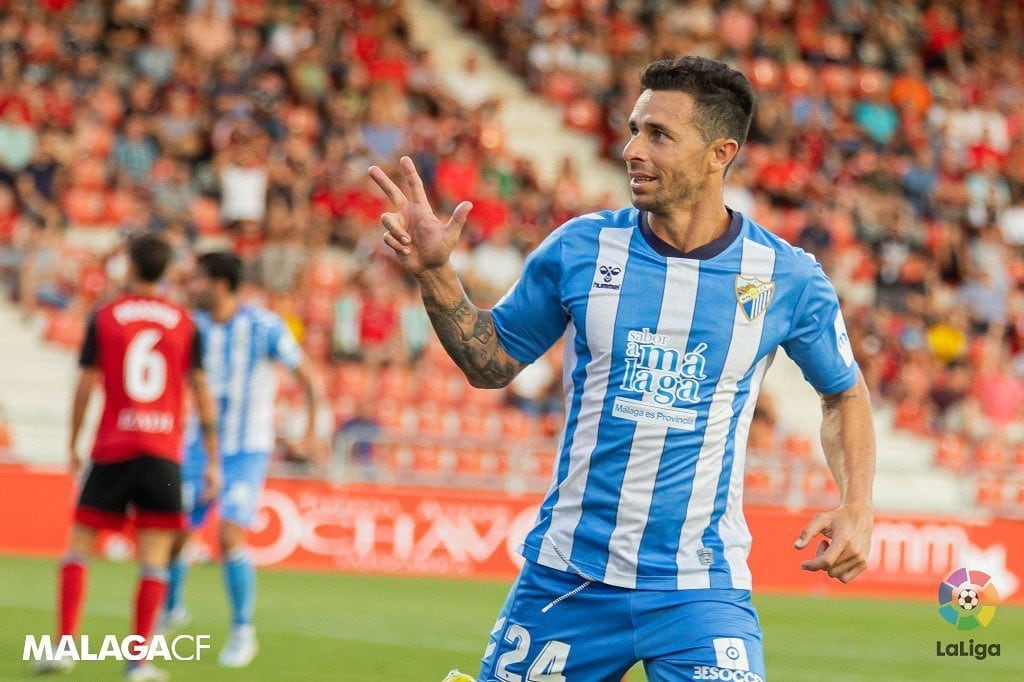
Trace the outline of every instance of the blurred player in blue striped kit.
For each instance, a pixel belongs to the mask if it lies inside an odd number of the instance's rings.
[[[841,506],[812,518],[794,544],[800,550],[819,534],[825,537],[802,567],[847,582],[864,570],[871,537],[874,442],[869,396],[852,353],[835,290],[814,259],[723,203],[723,178],[746,138],[753,110],[752,86],[742,74],[717,61],[687,57],[650,63],[641,74],[642,92],[629,119],[631,138],[624,150],[633,207],[581,216],[559,227],[529,256],[520,279],[492,311],[479,309],[469,301],[448,259],[472,206],[463,201],[446,223],[435,216],[412,160],[401,159],[408,195],[376,166],[369,171],[395,208],[382,216],[385,242],[418,281],[427,312],[444,346],[475,387],[501,387],[564,336],[566,423],[551,485],[521,550],[526,561],[496,622],[478,678],[508,682],[616,680],[641,660],[651,681],[723,679],[763,682],[765,673],[761,631],[750,597],[752,578],[746,562],[751,540],[742,512],[743,471],[747,436],[760,384],[780,345],[823,398],[822,445],[841,494]]]
[[[201,336],[211,390],[219,405],[218,439],[222,455],[224,482],[219,501],[220,522],[219,535],[225,583],[232,614],[232,628],[227,643],[218,658],[220,664],[227,667],[244,667],[254,659],[258,648],[253,621],[256,590],[255,572],[244,545],[244,530],[253,523],[274,443],[274,401],[278,390],[274,362],[291,371],[305,389],[307,416],[306,437],[301,449],[309,453],[316,447],[315,425],[316,400],[313,383],[305,365],[300,348],[287,326],[276,314],[262,308],[239,302],[238,290],[242,277],[242,263],[236,254],[217,251],[199,256],[190,294],[197,309],[193,316]],[[186,436],[182,473],[183,505],[192,531],[203,524],[212,504],[203,500],[202,474],[206,458],[205,448],[195,429]],[[183,601],[188,566],[181,554],[189,536],[187,532],[180,535],[175,544],[162,629],[167,632],[180,628],[190,619]]]

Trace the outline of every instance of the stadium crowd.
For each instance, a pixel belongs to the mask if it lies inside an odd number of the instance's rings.
[[[460,404],[461,428],[502,436],[554,430],[559,354],[552,353],[501,395],[469,390],[432,338],[415,285],[406,279],[381,244],[379,220],[385,202],[365,173],[371,163],[392,169],[401,153],[410,153],[423,172],[442,211],[468,196],[476,206],[456,258],[459,270],[476,300],[492,304],[516,279],[525,255],[557,224],[597,204],[584,205],[580,182],[568,163],[554,186],[542,184],[530,162],[508,154],[495,116],[497,103],[484,93],[475,100],[460,72],[446,73],[432,65],[430,52],[411,45],[403,4],[355,0],[326,3],[279,3],[212,0],[92,1],[12,2],[0,15],[0,274],[28,320],[46,318],[46,339],[73,348],[81,341],[85,319],[97,301],[124,284],[127,262],[123,237],[142,228],[163,231],[179,249],[166,293],[183,298],[197,251],[226,242],[246,259],[249,296],[260,299],[285,318],[324,378],[339,428],[363,424],[451,437],[454,406]],[[497,422],[480,418],[483,406],[499,414]],[[296,428],[286,410],[283,432]],[[373,398],[395,398],[382,408]]]
[[[251,291],[285,317],[325,376],[339,423],[396,420],[356,409],[382,390],[412,401],[436,395],[452,369],[437,354],[415,289],[383,251],[378,220],[385,203],[364,172],[372,162],[390,170],[401,153],[412,155],[441,211],[466,198],[475,204],[456,263],[476,303],[492,304],[515,279],[526,255],[552,228],[573,215],[607,206],[608,198],[590,196],[569,161],[551,183],[543,183],[529,161],[508,152],[496,116],[499,105],[473,56],[455,72],[436,68],[429,50],[412,44],[401,0],[275,3],[259,0],[11,1],[0,14],[0,271],[28,318],[47,310],[49,339],[74,346],[93,302],[125,278],[123,246],[98,255],[68,238],[68,229],[163,230],[180,248],[171,291],[181,295],[197,244],[229,241],[248,263]],[[601,137],[608,157],[618,157],[641,65],[651,59],[690,53],[723,59],[746,71],[758,91],[758,112],[748,144],[730,174],[728,203],[816,255],[838,286],[856,351],[875,397],[893,404],[896,425],[925,435],[947,434],[1006,454],[1024,438],[1024,19],[1020,2],[757,0],[671,2],[659,0],[449,0],[453,12],[491,41],[498,56],[535,90],[565,105],[565,122]],[[557,351],[517,382],[505,398],[517,414],[547,415],[558,410]],[[763,449],[774,446],[769,405],[755,432]],[[453,387],[448,404],[465,405],[465,395]]]

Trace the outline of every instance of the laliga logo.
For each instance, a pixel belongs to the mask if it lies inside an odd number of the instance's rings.
[[[999,595],[989,576],[981,571],[959,568],[951,573],[939,586],[938,599],[940,616],[961,631],[988,626],[994,616],[995,605],[999,603]],[[971,639],[967,642],[962,641],[948,643],[936,642],[936,657],[972,657],[980,661],[988,657],[1001,655],[1001,647],[999,643],[983,643]]]
[[[958,630],[968,630],[988,626],[995,614],[995,605],[999,603],[999,595],[989,576],[979,571],[960,568],[951,573],[940,585],[938,594],[939,614],[948,622],[956,626]]]

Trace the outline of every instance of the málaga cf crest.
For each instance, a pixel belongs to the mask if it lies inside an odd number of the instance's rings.
[[[758,318],[767,308],[773,297],[775,285],[772,281],[763,281],[757,278],[749,278],[737,275],[735,292],[739,304],[747,318],[751,322]]]

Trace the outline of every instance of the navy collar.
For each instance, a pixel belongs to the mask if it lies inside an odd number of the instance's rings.
[[[664,257],[704,260],[711,259],[725,251],[735,240],[740,233],[743,221],[741,214],[726,207],[731,219],[727,229],[721,236],[706,244],[687,252],[683,252],[666,242],[653,232],[648,223],[648,215],[646,211],[640,211],[638,220],[640,231],[647,242],[655,252]]]

